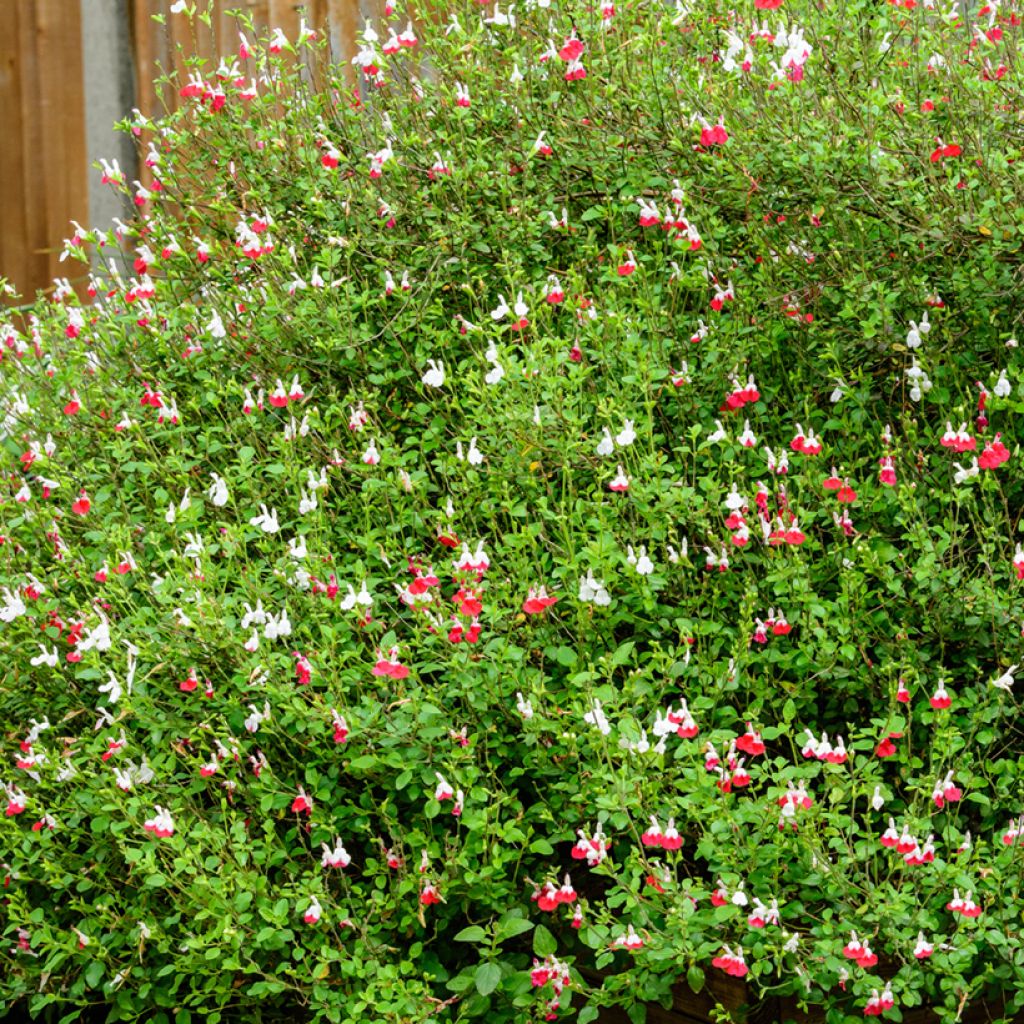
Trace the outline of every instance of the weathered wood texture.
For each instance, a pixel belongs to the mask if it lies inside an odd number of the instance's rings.
[[[88,199],[89,158],[86,145],[83,63],[91,54],[83,52],[80,0],[0,0],[0,181],[0,275],[12,281],[24,296],[51,285],[53,277],[78,271],[58,261],[72,219],[91,227]],[[296,38],[302,18],[329,38],[331,60],[350,66],[363,16],[377,12],[378,0],[214,0],[211,27],[170,13],[173,0],[121,0],[133,45],[123,58],[134,68],[135,106],[148,116],[157,116],[179,105],[178,87],[187,77],[186,57],[195,55],[215,62],[237,54],[239,23],[228,11],[241,11],[252,19],[257,34],[280,27],[291,41]],[[152,175],[143,164],[134,174],[148,184]],[[177,73],[177,85],[154,83],[158,78]],[[153,21],[153,15],[164,15],[165,25]]]
[[[25,293],[49,283],[60,271],[59,255],[72,218],[84,221],[88,216],[88,200],[80,12],[77,0],[6,0],[0,4],[0,264],[0,275],[10,278]]]

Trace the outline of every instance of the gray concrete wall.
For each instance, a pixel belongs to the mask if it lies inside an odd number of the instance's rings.
[[[134,106],[134,73],[128,8],[130,0],[80,0],[81,10],[83,66],[87,153],[90,165],[101,157],[118,160],[129,182],[138,176],[135,148],[130,137],[113,129],[114,123],[128,115]],[[86,227],[109,228],[114,217],[126,219],[132,210],[131,202],[100,183],[100,171],[89,166],[89,221]]]

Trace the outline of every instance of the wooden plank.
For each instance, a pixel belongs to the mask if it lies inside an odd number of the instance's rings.
[[[132,0],[130,11],[130,32],[132,41],[135,69],[135,87],[136,103],[141,112],[148,117],[152,117],[159,113],[154,79],[156,74],[154,46],[154,33],[149,0]]]
[[[20,38],[19,21],[19,4],[0,4],[0,38],[16,42],[0,52],[0,109],[4,110],[6,143],[0,146],[0,274],[12,281],[24,293],[35,284],[28,277],[25,257],[28,251],[28,232],[24,198],[25,180],[23,157],[23,99],[22,76],[23,54],[17,42]]]
[[[88,221],[88,172],[85,125],[84,85],[80,4],[56,0],[37,0],[36,41],[38,49],[38,121],[43,133],[36,156],[44,172],[36,177],[46,194],[40,197],[44,220],[40,245],[47,250],[47,284],[62,272],[72,276],[86,277],[78,264],[61,264],[59,258],[64,239],[72,233],[70,220]]]
[[[327,7],[327,18],[331,35],[331,44],[332,60],[337,63],[343,63],[348,70],[348,76],[354,84],[355,76],[351,61],[358,50],[357,37],[362,27],[359,4],[350,0],[329,0]]]
[[[185,85],[189,78],[189,69],[186,64],[186,59],[192,55],[211,56],[202,52],[199,32],[205,28],[199,22],[197,17],[191,24],[184,14],[170,14],[168,0],[160,0],[168,11],[166,37],[168,41],[168,59],[166,70],[175,74],[175,81],[171,103],[175,108],[181,105],[178,91]]]
[[[281,28],[291,44],[295,44],[297,38],[300,20],[298,8],[300,5],[293,0],[269,0],[268,9],[269,28],[273,31],[274,29]]]
[[[46,205],[47,197],[42,160],[43,144],[43,128],[39,115],[40,75],[37,33],[37,0],[29,0],[21,6],[22,17],[18,20],[18,45],[21,49],[22,111],[22,129],[20,139],[20,156],[22,164],[22,195],[26,224],[26,247],[24,255],[24,288],[29,295],[48,283],[48,259],[46,253]]]

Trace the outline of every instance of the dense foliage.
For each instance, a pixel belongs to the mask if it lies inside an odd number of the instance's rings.
[[[330,64],[324,39],[243,33],[241,52],[216,68],[193,57],[181,109],[157,122],[130,121],[153,181],[133,185],[111,164],[104,177],[139,205],[133,224],[76,231],[67,254],[104,267],[81,300],[67,284],[3,326],[0,533],[3,777],[0,999],[68,1012],[105,1002],[114,1018],[372,1021],[579,1019],[618,1002],[637,1020],[679,980],[698,990],[722,971],[747,980],[751,997],[789,993],[839,1022],[931,1002],[947,1021],[985,997],[1024,1006],[1024,735],[1015,663],[1023,661],[1020,438],[1024,392],[1017,342],[1024,220],[1018,6],[779,2],[498,6],[458,2],[441,17],[396,9],[366,31],[355,69]],[[205,17],[181,1],[174,17]]]

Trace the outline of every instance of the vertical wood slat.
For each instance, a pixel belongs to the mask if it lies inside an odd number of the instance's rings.
[[[21,57],[22,101],[22,133],[20,139],[20,149],[26,229],[26,258],[28,262],[29,280],[24,283],[26,290],[46,286],[47,261],[42,249],[45,244],[46,218],[46,190],[39,190],[40,160],[40,145],[39,68],[40,58],[36,28],[37,10],[34,1],[22,6],[22,14],[18,26],[18,41]]]
[[[69,268],[59,262],[64,238],[71,234],[70,221],[88,219],[88,197],[80,16],[78,3],[68,5],[59,0],[24,0],[16,4],[0,4],[0,32],[8,44],[0,63],[0,106],[4,121],[4,143],[0,148],[0,207],[3,229],[0,233],[0,275],[8,277],[27,298]]]
[[[42,193],[43,227],[40,244],[47,249],[47,284],[65,268],[77,275],[82,273],[80,266],[61,264],[59,259],[64,237],[71,236],[70,220],[88,220],[88,171],[85,120],[81,9],[77,2],[69,6],[64,0],[36,0],[36,37],[39,55],[38,68],[39,73],[38,90],[39,116],[36,120],[41,136],[39,147],[32,162],[36,171],[35,178]]]
[[[0,54],[0,108],[4,113],[6,143],[0,147],[0,225],[0,276],[6,276],[24,289],[30,283],[24,279],[30,271],[28,256],[28,230],[24,197],[25,186],[23,166],[24,133],[23,114],[22,63],[20,51],[19,12],[18,5],[0,5],[0,32],[3,38],[16,43]]]
[[[54,276],[79,274],[80,267],[58,261],[72,219],[90,225],[83,63],[81,9],[79,0],[0,0],[0,38],[9,42],[0,55],[0,113],[4,141],[0,151],[0,276],[8,277],[26,297],[51,284]],[[279,27],[294,44],[303,15],[311,26],[329,35],[331,61],[347,66],[347,77],[354,78],[349,61],[356,51],[363,10],[376,14],[380,0],[278,0],[215,0],[211,30],[197,22],[195,39],[184,16],[170,14],[171,0],[124,0],[131,28],[136,106],[148,117],[159,117],[183,103],[176,91],[188,76],[183,57],[195,54],[213,62],[203,70],[210,75],[222,56],[229,59],[238,52],[238,24],[226,11],[239,8],[252,17],[258,36]],[[182,78],[175,87],[154,85],[156,76],[176,70]],[[152,172],[142,164],[139,169],[144,185],[152,183]],[[164,15],[166,26],[153,22],[153,14]],[[181,43],[185,55],[179,54],[174,43]]]

